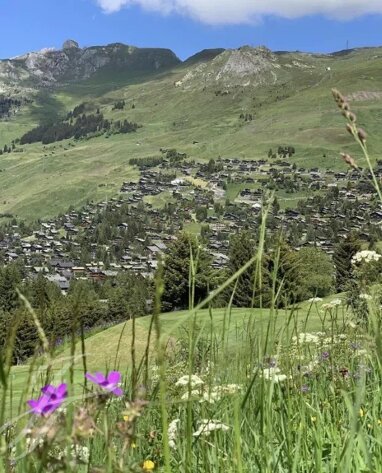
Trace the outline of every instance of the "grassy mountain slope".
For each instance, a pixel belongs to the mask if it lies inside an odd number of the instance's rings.
[[[40,144],[26,145],[23,152],[0,156],[0,213],[10,212],[28,218],[52,215],[65,210],[71,205],[80,205],[88,199],[98,199],[116,195],[122,181],[136,177],[135,171],[127,164],[130,158],[157,155],[160,147],[170,148],[174,147],[198,160],[219,157],[266,158],[268,149],[284,145],[294,145],[297,154],[292,158],[299,166],[346,169],[338,156],[339,150],[358,152],[346,133],[329,91],[334,86],[351,95],[351,100],[360,122],[369,131],[371,152],[378,158],[382,147],[382,138],[379,132],[382,122],[382,48],[372,48],[347,51],[333,55],[310,55],[298,53],[273,53],[263,48],[256,49],[245,47],[234,51],[204,53],[169,70],[145,75],[137,71],[136,75],[108,67],[99,70],[91,78],[39,93],[32,105],[24,108],[8,121],[0,121],[0,147],[40,122],[54,119],[84,101],[100,109],[105,116],[115,120],[127,118],[143,125],[137,133],[96,138],[77,142],[74,147],[62,142],[45,147]],[[122,98],[127,103],[124,111],[112,111],[113,104]],[[243,113],[253,114],[253,120],[248,123],[238,117]]]
[[[206,336],[212,335],[216,340],[216,348],[223,356],[221,363],[225,363],[227,353],[231,350],[239,353],[244,340],[248,337],[249,323],[252,332],[265,339],[270,318],[270,312],[266,309],[213,309],[211,318],[208,310],[201,310],[196,317],[197,325]],[[86,364],[89,371],[103,371],[116,367],[125,373],[131,368],[132,320],[125,324],[121,324],[102,331],[86,339]],[[183,337],[187,339],[186,330],[192,321],[189,311],[160,314],[161,332],[164,340],[169,340],[169,347]],[[33,367],[36,371],[33,378],[29,381],[30,366],[15,366],[12,370],[12,384],[13,414],[15,414],[27,381],[31,388],[31,391],[38,390],[43,381],[38,373],[42,376],[47,366]],[[322,329],[321,321],[315,307],[311,308],[309,303],[302,303],[300,310],[294,312],[293,318],[293,330],[303,331],[317,331]],[[151,316],[137,319],[135,346],[137,363],[139,364],[145,353],[151,320]],[[53,366],[55,382],[59,382],[67,377],[71,358],[69,348],[64,350],[54,359]],[[83,365],[80,342],[76,345],[75,365],[74,363],[75,382],[81,384],[83,377]],[[274,320],[277,332],[283,330],[290,322],[287,312],[281,311]],[[152,333],[150,346],[154,350],[156,334]],[[222,345],[223,341],[224,336],[224,351]]]

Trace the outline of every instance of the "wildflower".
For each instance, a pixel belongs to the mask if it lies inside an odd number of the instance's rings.
[[[155,463],[153,461],[149,460],[145,460],[142,467],[145,472],[149,472],[154,470],[155,468]]]
[[[174,419],[169,425],[168,430],[168,434],[169,444],[170,448],[176,448],[175,439],[176,441],[178,430],[178,424],[180,423],[180,419]]]
[[[339,371],[343,378],[348,378],[350,373],[349,374],[349,369],[345,368],[341,368]]]
[[[359,410],[359,415],[361,418],[365,416],[365,412],[361,407]]]
[[[192,389],[203,385],[204,383],[202,379],[196,375],[185,375],[187,376],[182,376],[175,384],[175,386],[186,386],[190,385]]]
[[[89,460],[90,456],[90,454],[89,450],[87,446],[76,445],[72,445],[71,448],[71,455],[73,459],[78,460],[83,463],[87,464]]]
[[[357,355],[360,356],[364,356],[368,354],[367,350],[363,349],[358,349],[356,352]]]
[[[273,356],[272,356],[265,358],[265,360],[264,361],[267,367],[272,368],[277,366],[277,358]]]
[[[321,354],[321,359],[324,360],[328,360],[330,357],[330,353],[326,351]]]
[[[307,301],[310,303],[315,303],[322,302],[323,299],[319,297],[314,297],[310,299]]]
[[[301,333],[297,336],[299,337],[295,336],[292,338],[292,342],[299,343],[299,344],[306,343],[319,343],[319,338],[317,335],[309,333]]]
[[[89,373],[86,373],[85,377],[102,388],[118,396],[122,396],[123,392],[121,388],[117,387],[121,380],[121,374],[116,371],[111,371],[106,378],[101,372],[97,372],[93,375]]]
[[[73,425],[73,433],[76,438],[87,438],[92,436],[96,430],[96,425],[92,415],[93,413],[82,407],[76,411],[74,418]]]
[[[215,386],[208,392],[203,393],[203,396],[200,402],[208,402],[212,404],[217,401],[218,401],[223,397],[229,395],[233,395],[241,390],[241,386],[236,384],[226,384],[228,385]]]
[[[316,416],[312,416],[311,418],[311,422],[315,423],[317,421],[317,417]]]
[[[377,422],[377,424],[381,426],[382,424],[382,419],[378,419]]]
[[[281,369],[277,368],[267,368],[263,370],[262,377],[267,380],[270,381],[274,381],[272,382],[277,383],[285,381],[288,377],[284,374],[279,374]]]
[[[197,431],[193,433],[194,438],[195,437],[199,437],[201,435],[209,436],[212,432],[221,430],[222,431],[228,431],[229,427],[221,422],[220,421],[212,420],[207,420],[205,419],[200,422],[199,423],[199,427]]]
[[[329,303],[333,306],[338,306],[342,304],[342,303],[341,299],[335,299],[333,300]]]
[[[200,395],[200,391],[198,390],[193,390],[190,392],[187,391],[187,392],[181,396],[181,400],[186,401],[192,399],[198,398]]]
[[[371,300],[372,298],[373,297],[368,294],[364,293],[362,294],[360,294],[359,298],[363,300]]]
[[[60,407],[67,396],[67,384],[60,384],[57,388],[52,385],[48,385],[42,388],[41,391],[43,394],[39,399],[35,400],[30,400],[26,403],[31,407],[33,413],[44,416],[46,416],[50,414]]]
[[[353,256],[352,260],[352,264],[354,265],[359,264],[363,262],[368,263],[375,261],[379,261],[379,260],[382,256],[374,251],[367,250],[363,250],[363,251],[358,252]]]

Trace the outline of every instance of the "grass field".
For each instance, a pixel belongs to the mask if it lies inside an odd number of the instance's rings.
[[[17,439],[12,456],[16,458],[16,471],[22,473],[32,458],[47,471],[52,471],[55,462],[61,465],[61,471],[72,471],[73,465],[80,473],[88,471],[89,465],[106,465],[104,471],[142,472],[155,470],[161,472],[186,471],[243,473],[274,472],[379,472],[382,403],[377,395],[381,375],[373,351],[375,344],[372,334],[352,325],[352,316],[331,297],[315,303],[307,302],[293,309],[272,312],[258,309],[222,309],[202,310],[196,313],[186,311],[159,315],[161,342],[157,346],[155,329],[150,343],[151,361],[144,386],[136,387],[145,377],[144,370],[136,369],[145,353],[152,317],[136,319],[133,342],[133,321],[107,329],[85,339],[87,370],[106,372],[117,368],[123,376],[126,398],[107,398],[96,394],[89,381],[86,389],[81,356],[73,364],[70,349],[62,349],[53,362],[55,376],[48,379],[54,384],[71,379],[71,368],[74,375],[66,410],[39,420],[29,416],[15,417],[19,406],[25,413],[25,403],[46,381],[46,366],[14,367],[8,380],[11,404],[7,404],[6,419],[12,412],[15,429],[18,424],[32,426],[31,433]],[[45,437],[44,425],[58,431],[70,428],[65,436]],[[44,445],[33,451],[27,445],[36,438],[44,438]],[[98,431],[89,435],[86,425],[95,415]],[[71,441],[76,447],[76,455],[64,451]],[[75,428],[70,418],[74,408]],[[76,437],[76,429],[80,429],[81,437]],[[82,353],[79,343],[75,353]],[[141,402],[143,395],[149,405]]]
[[[171,345],[184,335],[191,325],[195,323],[201,331],[211,334],[216,341],[218,350],[224,350],[224,357],[237,351],[247,338],[249,329],[259,336],[265,336],[271,316],[268,309],[212,309],[211,311],[203,310],[193,316],[187,311],[159,315],[163,339]],[[131,348],[133,333],[132,320],[125,323],[109,328],[89,337],[85,340],[86,358],[87,367],[91,371],[101,371],[105,369],[117,368],[129,374],[131,367]],[[272,322],[277,330],[282,330],[289,321],[289,317],[293,314],[294,331],[319,331],[322,327],[322,321],[316,307],[305,303],[292,311],[280,311],[272,315]],[[41,360],[37,360],[38,364],[34,367],[33,382],[29,380],[31,364],[14,367],[11,374],[12,404],[10,414],[15,415],[19,407],[20,398],[26,395],[25,388],[26,383],[31,387],[30,396],[35,390],[39,391],[43,376],[46,370],[46,364],[39,366]],[[144,357],[148,341],[152,317],[143,317],[135,320],[135,333],[134,338],[136,360],[140,360]],[[57,384],[67,377],[72,358],[71,349],[67,348],[59,350],[53,361],[54,380]],[[79,382],[83,377],[83,361],[80,341],[75,348],[75,361],[74,365],[75,381]],[[151,333],[150,352],[155,348],[155,335]]]

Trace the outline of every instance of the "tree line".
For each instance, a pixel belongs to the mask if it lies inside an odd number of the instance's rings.
[[[74,119],[74,114],[67,122],[65,120],[49,124],[40,125],[25,133],[20,139],[20,145],[29,144],[37,142],[41,142],[47,144],[72,138],[77,139],[85,138],[92,134],[103,134],[107,132],[116,134],[121,133],[129,133],[134,132],[139,128],[138,124],[124,120],[112,121],[104,118],[103,114],[83,114]]]

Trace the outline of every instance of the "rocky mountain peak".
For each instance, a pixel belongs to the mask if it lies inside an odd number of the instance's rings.
[[[66,41],[65,41],[62,48],[65,52],[65,50],[75,49],[79,49],[79,43],[74,40],[70,39]]]

